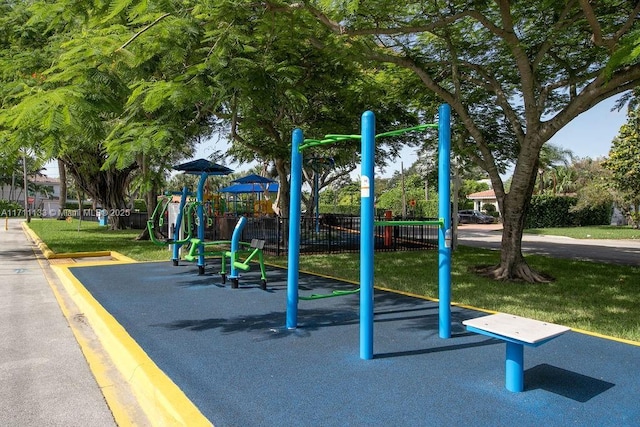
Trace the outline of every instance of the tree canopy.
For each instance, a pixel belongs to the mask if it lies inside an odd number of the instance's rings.
[[[640,65],[637,54],[640,4],[629,0],[579,0],[531,2],[444,0],[402,2],[345,0],[266,0],[187,0],[181,3],[122,0],[99,2],[59,0],[24,3],[3,2],[5,31],[0,41],[1,138],[10,146],[27,145],[60,156],[72,165],[74,158],[84,163],[74,170],[123,174],[111,182],[125,182],[130,171],[145,164],[144,176],[161,172],[175,158],[188,154],[194,143],[218,130],[234,139],[234,155],[242,159],[259,159],[273,162],[284,185],[288,174],[288,133],[298,125],[310,136],[353,129],[361,111],[375,109],[383,130],[417,121],[432,121],[435,97],[450,104],[454,113],[453,143],[458,157],[471,159],[490,176],[504,222],[501,262],[485,272],[499,279],[545,280],[526,265],[521,249],[523,225],[540,166],[540,152],[550,138],[575,117],[609,97],[628,91],[640,84]],[[331,153],[339,166],[348,169],[354,162],[354,146],[341,146]],[[381,163],[392,157],[401,141],[378,147]],[[510,186],[507,190],[500,175],[510,163],[515,165]],[[122,203],[120,195],[97,194],[110,203]],[[106,186],[107,180],[85,178],[86,182]],[[101,160],[89,168],[87,161]]]
[[[505,0],[473,2],[461,1],[405,2],[397,3],[380,0],[367,2],[351,1],[319,1],[289,3],[290,8],[305,8],[323,25],[332,30],[336,38],[343,41],[345,49],[363,51],[370,60],[395,64],[412,71],[426,88],[451,105],[457,124],[453,141],[459,153],[470,157],[488,173],[498,200],[504,224],[500,265],[487,269],[486,273],[500,279],[546,280],[528,267],[522,256],[521,245],[524,221],[537,176],[541,148],[556,132],[580,114],[607,98],[634,88],[640,81],[640,65],[635,57],[624,55],[624,60],[612,60],[613,56],[630,45],[629,36],[637,34],[640,3],[629,1],[565,1],[509,2]],[[515,164],[510,190],[506,190],[500,174],[509,161]]]
[[[608,158],[603,163],[603,167],[611,172],[613,185],[621,194],[621,206],[625,212],[629,214],[636,225],[640,222],[640,115],[640,109],[629,109],[627,123],[622,126],[618,136],[614,139]],[[630,207],[634,210],[630,212]]]

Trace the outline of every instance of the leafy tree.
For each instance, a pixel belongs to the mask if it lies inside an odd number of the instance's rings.
[[[640,82],[640,65],[636,58],[615,63],[609,62],[619,49],[625,49],[627,37],[638,32],[638,2],[600,1],[481,2],[449,1],[417,2],[357,1],[340,2],[312,1],[291,3],[289,8],[305,8],[344,43],[344,48],[365,52],[370,60],[392,63],[410,70],[419,77],[423,85],[449,104],[455,113],[457,125],[453,132],[462,136],[455,144],[461,155],[469,156],[489,174],[503,215],[501,263],[484,271],[497,279],[521,279],[532,282],[546,280],[544,276],[532,270],[523,258],[521,246],[523,227],[538,172],[540,151],[547,141],[574,118],[605,99],[633,88]],[[506,191],[500,174],[508,162],[516,163],[510,189]]]
[[[403,97],[397,94],[405,86],[389,83],[393,81],[401,81],[406,72],[395,67],[382,67],[374,72],[365,70],[327,39],[328,31],[313,25],[308,15],[295,11],[291,16],[268,11],[256,11],[253,3],[223,2],[212,7],[219,19],[207,24],[207,37],[217,40],[222,45],[227,44],[226,50],[216,58],[219,69],[225,64],[233,64],[233,68],[216,72],[228,92],[222,98],[227,99],[218,115],[231,121],[230,136],[234,141],[233,153],[239,160],[271,161],[275,166],[281,185],[281,209],[287,213],[289,204],[288,184],[290,153],[290,133],[296,126],[304,129],[306,138],[320,138],[329,133],[341,133],[352,134],[358,130],[360,114],[367,109],[375,109],[379,115],[379,127],[413,125],[417,119],[408,109]],[[319,182],[319,191],[353,171],[358,163],[359,142],[354,140],[328,146],[305,152],[305,159],[315,158],[332,159],[333,167],[320,170],[305,162],[304,177],[311,190],[306,200],[308,216],[313,214],[315,183]],[[407,138],[382,141],[376,152],[378,165],[383,165],[396,155]],[[234,22],[220,29],[219,20],[228,21],[231,16],[236,16]],[[238,12],[238,4],[247,6]]]
[[[622,194],[622,207],[628,213],[637,228],[640,223],[640,162],[637,160],[640,159],[640,109],[629,110],[627,117],[627,123],[621,127],[618,136],[614,139],[609,154],[609,158],[603,162],[603,167],[611,172],[614,187]],[[633,207],[633,212],[629,212],[628,207]]]
[[[577,199],[576,209],[584,210],[592,206],[611,204],[618,200],[617,191],[611,186],[611,172],[603,168],[602,164],[605,159],[592,159],[588,157],[581,159],[576,159],[569,168],[574,171],[575,176],[574,185],[576,189]]]
[[[104,125],[117,110],[117,101],[122,86],[105,65],[95,58],[102,52],[96,48],[92,55],[87,54],[80,58],[79,52],[67,45],[76,24],[82,29],[86,15],[78,13],[78,8],[60,9],[60,4],[34,3],[10,4],[8,15],[11,29],[0,54],[0,67],[3,71],[5,95],[2,99],[3,108],[0,114],[0,125],[7,136],[6,151],[15,150],[19,147],[30,147],[37,152],[43,152],[50,158],[59,157],[80,185],[106,208],[124,208],[118,185],[126,183],[127,172],[114,171],[103,171],[102,167],[105,156],[99,142],[104,136]],[[119,218],[114,217],[111,225],[117,225]],[[13,52],[19,60],[13,62]]]
[[[402,181],[395,181],[394,185],[382,194],[377,199],[376,207],[385,210],[391,210],[395,216],[401,216],[406,209],[408,215],[414,217],[424,217],[437,218],[438,214],[437,208],[438,204],[438,196],[434,189],[431,189],[427,199],[425,196],[424,182],[421,176],[415,173],[407,173],[404,182],[404,200],[407,205],[403,207],[403,194]]]
[[[559,166],[553,170],[553,195],[560,193],[560,194],[575,193],[578,189],[576,184],[577,176],[577,170],[571,165],[566,166]]]
[[[538,164],[538,176],[537,180],[538,184],[538,193],[542,194],[546,188],[551,188],[555,194],[557,186],[557,168],[562,165],[567,166],[573,158],[573,154],[570,150],[551,144],[545,144],[541,149]]]

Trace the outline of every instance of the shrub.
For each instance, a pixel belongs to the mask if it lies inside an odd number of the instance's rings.
[[[139,212],[147,212],[147,209],[145,200],[141,199],[134,199],[133,203],[133,207],[134,211]]]
[[[24,206],[21,204],[16,202],[5,200],[0,200],[0,213],[2,213],[2,216],[24,216]]]
[[[540,228],[563,227],[598,225],[605,225],[609,223],[612,206],[608,203],[576,210],[577,198],[575,197],[544,195],[537,195],[532,197],[524,228]]]

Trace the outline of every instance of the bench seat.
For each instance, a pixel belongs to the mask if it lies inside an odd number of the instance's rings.
[[[568,327],[551,323],[503,313],[499,313],[462,321],[469,331],[505,341],[506,345],[506,389],[517,393],[524,389],[524,376],[523,353],[524,345],[536,347],[549,341],[570,330]]]

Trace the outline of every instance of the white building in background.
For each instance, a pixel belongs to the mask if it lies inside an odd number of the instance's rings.
[[[29,194],[28,199],[29,206],[33,214],[39,216],[57,216],[60,209],[60,182],[59,178],[50,178],[44,175],[37,175],[28,177],[29,182],[37,185],[39,190],[34,194]],[[22,205],[24,204],[24,189],[19,186],[14,187],[13,192],[10,185],[0,186],[0,199],[14,201]]]
[[[497,201],[494,190],[492,189],[483,191],[470,194],[469,193],[466,197],[474,203],[474,210],[482,211],[486,205],[494,205],[496,212],[500,213],[499,207]]]

